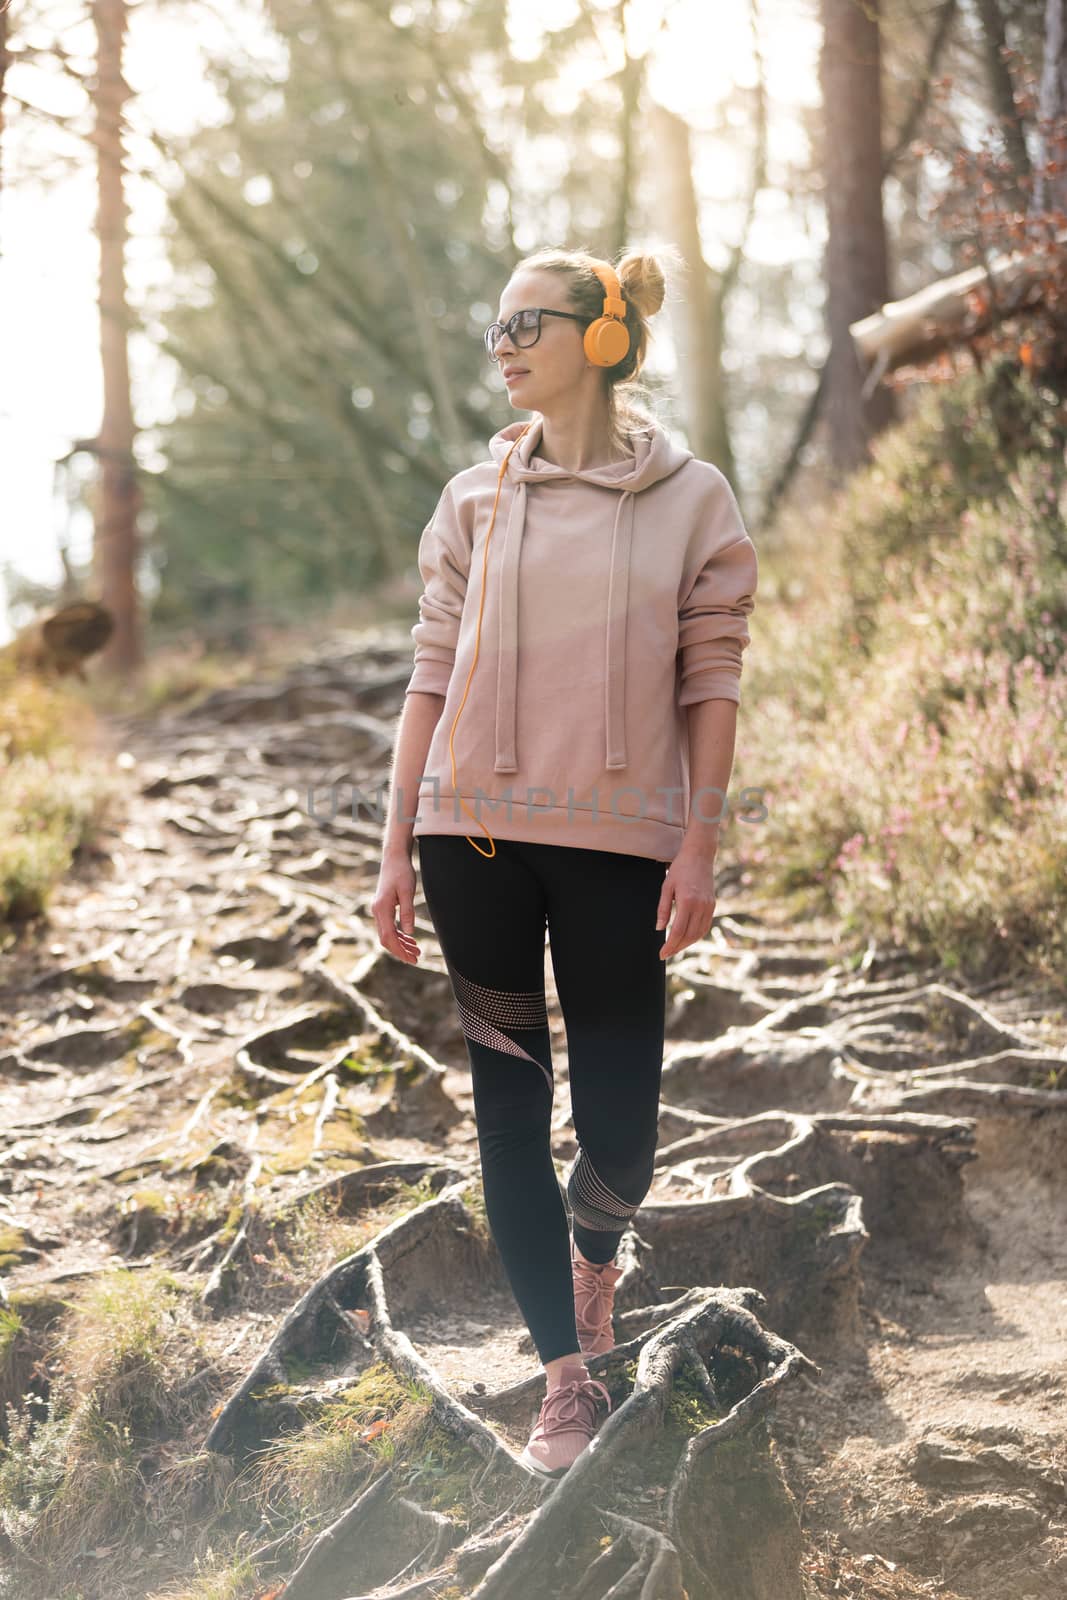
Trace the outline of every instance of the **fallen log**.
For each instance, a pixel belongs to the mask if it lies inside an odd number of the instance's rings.
[[[888,302],[876,312],[849,325],[858,352],[870,370],[871,382],[897,367],[930,359],[950,346],[987,330],[998,322],[1039,301],[1044,277],[1049,268],[1049,244],[1040,249],[997,255],[986,265],[974,266],[933,283],[902,300]],[[1062,229],[1049,242],[1061,273],[1067,265],[1067,229]]]

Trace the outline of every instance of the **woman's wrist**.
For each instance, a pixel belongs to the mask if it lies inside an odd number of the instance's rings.
[[[386,833],[383,837],[382,854],[383,861],[391,859],[400,859],[411,860],[413,849],[413,833],[410,828],[405,832]]]
[[[708,860],[714,860],[718,850],[720,833],[720,821],[707,822],[693,817],[685,831],[681,848],[688,855],[698,855]]]

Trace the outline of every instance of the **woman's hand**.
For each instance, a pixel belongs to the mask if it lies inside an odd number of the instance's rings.
[[[714,876],[714,854],[708,854],[706,850],[688,849],[684,845],[669,866],[659,900],[656,930],[666,927],[673,899],[675,906],[674,918],[659,954],[663,961],[692,943],[707,937],[711,929],[716,899]]]
[[[383,854],[376,892],[371,905],[381,945],[403,962],[417,964],[420,952],[414,936],[414,900],[416,881],[415,869],[407,852],[401,849]],[[400,928],[396,924],[396,912],[399,907]]]

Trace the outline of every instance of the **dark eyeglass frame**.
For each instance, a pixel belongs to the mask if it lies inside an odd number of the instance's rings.
[[[527,307],[515,312],[505,325],[495,321],[484,331],[483,340],[490,361],[497,362],[495,347],[506,332],[516,348],[528,348],[537,343],[541,335],[543,315],[550,315],[589,324],[595,319],[590,317],[543,307]],[[518,339],[519,324],[517,320],[533,311],[538,315],[533,338],[522,342]],[[491,344],[492,336],[496,330],[500,330],[497,338]]]

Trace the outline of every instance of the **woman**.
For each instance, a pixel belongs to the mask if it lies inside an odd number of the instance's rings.
[[[648,345],[647,319],[664,301],[664,276],[657,257],[631,252],[614,268],[579,251],[542,250],[516,267],[485,337],[489,358],[501,364],[511,404],[535,413],[492,437],[489,460],[460,472],[447,483],[418,547],[424,590],[402,717],[374,912],[382,945],[400,960],[415,963],[413,839],[417,839],[424,894],[447,967],[468,1045],[487,1215],[510,1282],[546,1372],[546,1396],[522,1460],[535,1471],[559,1477],[588,1444],[611,1401],[583,1358],[613,1348],[614,1258],[623,1232],[652,1184],[664,1037],[666,958],[709,934],[715,902],[714,859],[733,755],[741,664],[758,579],[756,552],[724,475],[693,456],[629,400]],[[566,1034],[577,1155],[563,1193],[552,1161],[550,1131],[554,1084],[544,982],[546,926]]]

